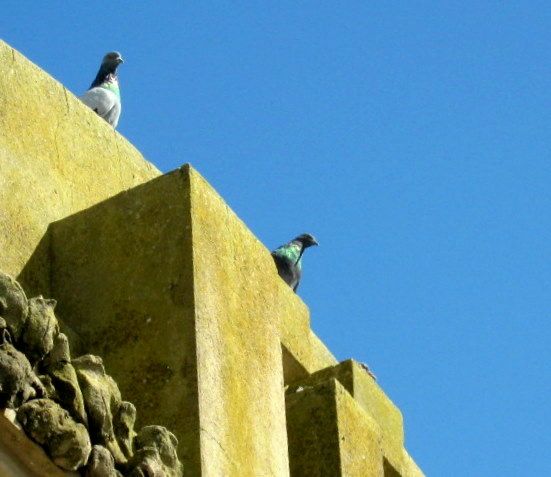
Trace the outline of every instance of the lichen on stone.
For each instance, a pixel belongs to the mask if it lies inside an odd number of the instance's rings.
[[[85,410],[84,401],[78,382],[76,372],[71,362],[69,345],[68,340],[65,334],[61,333],[54,340],[54,344],[53,348],[44,362],[43,367],[56,391],[56,400],[66,409],[77,422],[87,425],[87,415]]]
[[[104,447],[100,445],[94,445],[87,464],[84,470],[84,477],[118,477],[123,475],[115,468],[114,458],[111,453]]]
[[[84,355],[72,361],[84,399],[90,433],[93,441],[106,447],[113,455],[117,464],[124,464],[127,460],[116,439],[113,424],[113,415],[117,413],[122,400],[120,392],[114,380],[106,374],[102,359],[92,355]]]
[[[136,419],[136,407],[131,403],[123,400],[120,404],[119,408],[113,419],[114,433],[121,450],[127,459],[131,457],[133,452],[133,441],[136,435],[134,430],[134,426]]]
[[[131,402],[123,401],[117,383],[106,372],[101,357],[88,354],[71,360],[68,336],[59,332],[59,324],[54,312],[56,301],[39,296],[28,300],[21,286],[12,278],[0,272],[0,409],[11,410],[27,435],[43,447],[55,464],[68,471],[78,471],[86,477],[119,477],[123,476],[178,477],[183,476],[183,468],[177,456],[177,438],[162,426],[145,426],[137,436],[134,430],[137,409]]]
[[[15,342],[18,340],[27,319],[28,307],[28,300],[21,286],[9,275],[0,272],[0,315],[5,321],[12,338]]]
[[[91,442],[86,427],[72,419],[67,411],[50,399],[43,398],[27,402],[18,409],[17,418],[25,431],[31,438],[43,446],[47,453],[58,466],[67,470],[76,470],[86,464],[91,451]]]
[[[3,342],[0,346],[0,408],[16,408],[32,398],[43,396],[45,391],[40,381],[34,372],[28,360],[24,354],[20,352],[9,342]]]
[[[54,313],[54,309],[56,304],[55,300],[47,299],[39,297],[28,300],[28,315],[20,338],[18,342],[18,346],[26,355],[33,365],[37,363],[41,360],[53,349],[55,337],[59,334],[59,327],[57,319]]]
[[[165,476],[168,477],[179,477],[183,475],[183,466],[179,461],[177,455],[177,450],[178,442],[175,436],[163,426],[144,426],[135,438],[134,445],[135,451],[134,455],[128,464],[129,471],[128,476],[133,477]]]

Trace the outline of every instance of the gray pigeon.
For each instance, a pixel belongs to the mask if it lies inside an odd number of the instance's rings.
[[[92,83],[88,91],[80,98],[82,102],[88,106],[115,128],[117,127],[121,111],[121,101],[117,73],[117,68],[123,61],[120,53],[116,52],[110,52],[105,55],[95,79]]]
[[[301,260],[305,249],[311,246],[318,245],[316,240],[311,234],[302,234],[286,244],[279,247],[271,253],[277,267],[280,276],[296,293],[302,274],[302,264]]]

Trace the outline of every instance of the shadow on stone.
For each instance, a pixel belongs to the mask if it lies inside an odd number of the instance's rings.
[[[50,257],[51,235],[51,227],[49,226],[46,232],[39,242],[33,253],[17,278],[17,280],[27,292],[29,296],[37,296],[41,294],[45,296],[51,296],[50,283]]]

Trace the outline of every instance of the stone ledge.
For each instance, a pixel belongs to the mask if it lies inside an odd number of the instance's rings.
[[[383,477],[383,458],[380,447],[380,428],[370,415],[366,413],[335,378],[330,378],[324,382],[304,386],[287,393],[286,398],[287,425],[290,453],[291,476],[324,475],[354,477]]]
[[[378,424],[381,430],[381,443],[385,456],[395,468],[402,469],[404,439],[403,420],[401,413],[375,381],[358,362],[351,360],[346,360],[337,365],[318,371],[305,379],[301,379],[291,384],[291,388],[313,386],[336,378],[356,401]]]

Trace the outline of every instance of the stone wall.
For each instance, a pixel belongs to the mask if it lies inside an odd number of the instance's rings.
[[[139,426],[155,423],[169,427],[176,434],[186,475],[221,476],[303,476],[305,469],[317,469],[312,475],[383,476],[417,476],[422,474],[405,450],[402,415],[363,368],[350,360],[340,364],[310,328],[309,310],[279,277],[268,250],[263,246],[209,184],[190,165],[161,176],[125,140],[57,83],[7,46],[0,43],[0,63],[8,72],[0,81],[0,140],[0,168],[7,171],[0,179],[0,231],[0,270],[17,275],[31,294],[44,293],[59,299],[56,311],[71,335],[76,352],[100,354],[125,397],[137,405]],[[21,77],[18,87],[12,83]]]
[[[0,147],[0,270],[17,277],[35,250],[44,253],[48,245],[42,241],[49,223],[88,207],[104,199],[159,175],[159,171],[151,164],[126,140],[104,121],[99,121],[96,115],[63,86],[5,43],[0,41]],[[27,289],[34,293],[47,293],[47,269],[30,277],[19,277]],[[47,259],[42,256],[43,266],[47,267]],[[38,252],[34,260],[38,263]]]

